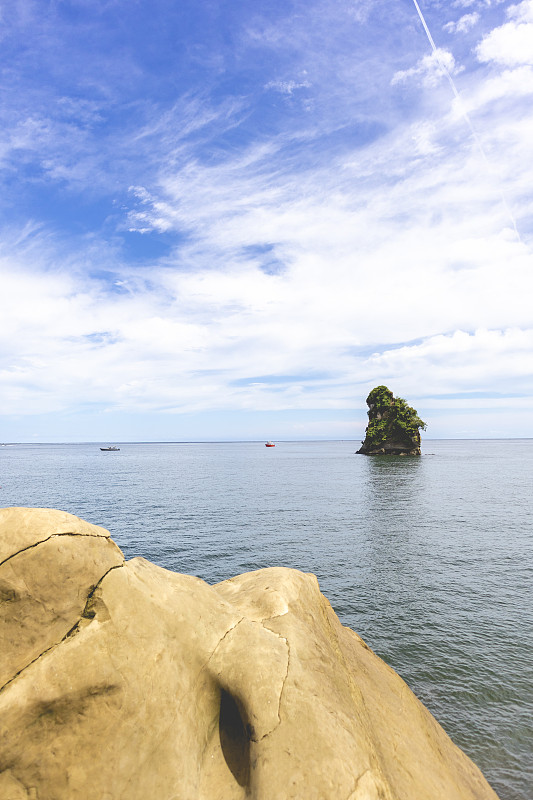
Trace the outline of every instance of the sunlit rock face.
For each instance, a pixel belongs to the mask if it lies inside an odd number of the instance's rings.
[[[0,583],[2,633],[0,708],[0,797],[4,800],[216,800],[255,798],[259,800],[439,800],[497,798],[477,768],[451,741],[398,675],[376,656],[354,632],[342,626],[312,575],[281,568],[260,570],[211,586],[195,577],[168,572],[140,558],[126,562],[105,531],[57,510],[7,509],[0,513]]]

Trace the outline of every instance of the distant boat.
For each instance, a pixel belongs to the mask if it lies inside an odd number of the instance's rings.
[[[265,443],[266,448],[267,447],[275,447],[275,444],[271,441],[269,441]]]
[[[115,446],[110,446],[106,447],[101,447],[100,450],[103,451],[119,451],[120,449],[119,447]]]

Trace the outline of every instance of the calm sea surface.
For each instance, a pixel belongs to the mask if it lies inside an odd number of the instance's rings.
[[[168,569],[197,575],[211,583],[260,567],[282,565],[313,572],[343,623],[355,629],[379,655],[397,670],[460,747],[477,763],[502,800],[532,800],[533,796],[533,488],[533,440],[424,441],[422,458],[356,456],[357,442],[281,442],[268,450],[262,443],[122,444],[118,453],[100,452],[98,444],[0,446],[0,505],[61,508],[107,528],[128,557],[141,555]]]

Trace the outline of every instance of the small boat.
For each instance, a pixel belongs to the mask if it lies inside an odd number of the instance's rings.
[[[106,447],[100,447],[100,450],[103,451],[119,451],[120,449],[119,447],[115,446],[110,446]]]
[[[275,447],[275,444],[271,441],[269,441],[265,443],[266,448],[267,447]]]

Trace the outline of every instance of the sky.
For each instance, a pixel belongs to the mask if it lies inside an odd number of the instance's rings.
[[[178,441],[246,439],[362,439],[366,422],[366,395],[381,383],[413,405],[428,425],[427,438],[533,437],[533,0],[419,0],[432,43],[411,0],[4,0],[0,4],[0,441]]]

